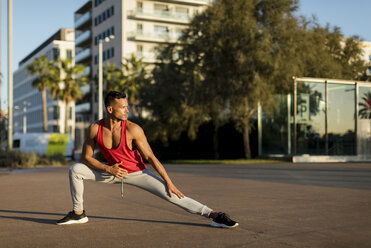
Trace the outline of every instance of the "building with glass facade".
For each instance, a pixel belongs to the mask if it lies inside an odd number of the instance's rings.
[[[267,113],[260,107],[258,111],[259,156],[283,156],[292,157],[294,162],[318,162],[341,161],[371,161],[371,82],[365,82],[311,78],[294,78],[294,91],[291,95],[276,95],[277,107],[274,111]]]

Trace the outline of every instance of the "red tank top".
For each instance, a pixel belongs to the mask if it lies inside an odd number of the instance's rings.
[[[121,138],[120,143],[118,147],[114,149],[110,149],[106,148],[103,142],[103,135],[104,119],[99,121],[98,137],[97,142],[101,152],[111,166],[121,161],[122,162],[120,166],[128,171],[128,173],[136,172],[147,168],[143,161],[142,157],[137,149],[130,150],[127,144],[126,134],[127,120],[121,122],[121,128],[122,126],[121,134]]]

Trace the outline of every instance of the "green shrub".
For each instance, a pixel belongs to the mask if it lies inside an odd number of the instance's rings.
[[[48,156],[49,162],[50,160],[49,165],[64,165],[68,163],[66,158],[63,154],[57,153],[59,154],[53,154],[55,155]]]
[[[35,153],[25,153],[17,151],[0,151],[0,167],[17,168],[34,168],[38,161],[38,155]]]

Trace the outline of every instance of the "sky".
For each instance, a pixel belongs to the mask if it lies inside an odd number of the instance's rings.
[[[84,4],[88,0],[13,0],[13,72],[18,68],[18,63],[48,38],[62,27],[69,28],[74,28],[73,13]],[[341,28],[342,33],[346,36],[359,35],[362,40],[371,41],[371,21],[369,18],[369,13],[371,9],[371,0],[299,0],[299,9],[296,15],[303,15],[307,17],[316,16],[319,23],[323,26],[328,23],[332,26],[337,26]],[[8,0],[0,0],[1,4],[1,71],[3,75],[1,91],[1,108],[7,107],[4,103],[7,98],[7,4]]]

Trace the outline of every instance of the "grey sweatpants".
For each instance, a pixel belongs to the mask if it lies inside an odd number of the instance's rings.
[[[124,183],[136,186],[152,193],[182,208],[191,213],[198,214],[208,218],[212,210],[206,206],[188,197],[180,198],[174,194],[170,197],[167,191],[166,184],[163,179],[146,169],[145,170],[127,174],[123,181]],[[73,210],[79,211],[83,211],[83,193],[84,189],[83,180],[92,180],[105,183],[114,184],[121,183],[121,180],[108,173],[95,170],[84,164],[80,163],[76,163],[70,167],[69,171],[70,187],[73,205]]]

